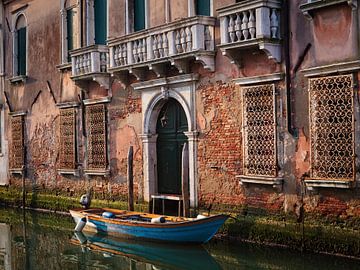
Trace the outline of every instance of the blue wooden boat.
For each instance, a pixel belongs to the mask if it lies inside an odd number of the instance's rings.
[[[217,231],[224,223],[228,217],[227,215],[202,216],[197,218],[190,218],[166,216],[138,212],[134,212],[111,209],[103,208],[98,209],[89,209],[69,210],[77,226],[75,230],[79,231],[83,230],[93,232],[98,232],[119,237],[134,238],[138,238],[159,241],[166,241],[176,243],[206,243],[214,236]]]

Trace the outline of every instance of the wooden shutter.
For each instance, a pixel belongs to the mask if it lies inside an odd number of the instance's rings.
[[[95,26],[95,44],[100,44],[104,45],[106,44],[107,34],[107,0],[95,0],[94,5]]]
[[[138,31],[144,29],[145,29],[145,1],[143,0],[135,0],[134,3],[134,31]]]
[[[210,0],[197,0],[196,3],[196,15],[210,16]]]
[[[17,75],[26,75],[26,27],[24,27],[17,30],[17,43],[18,47],[17,62],[18,66]]]

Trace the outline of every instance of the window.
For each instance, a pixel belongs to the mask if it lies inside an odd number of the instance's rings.
[[[15,171],[22,171],[24,164],[25,153],[24,138],[24,119],[23,115],[18,115],[20,116],[12,116],[11,119],[11,137],[10,160],[10,170]]]
[[[94,3],[94,8],[95,28],[95,44],[100,44],[104,45],[106,44],[107,34],[107,0],[95,0]]]
[[[249,176],[258,176],[277,177],[276,142],[276,134],[275,91],[275,84],[266,84],[257,86],[245,87],[243,89],[243,120],[244,132],[243,136],[244,152],[244,175]]]
[[[27,63],[27,32],[26,21],[24,15],[19,15],[16,21],[15,29],[14,42],[14,75],[17,76],[24,76],[26,75]]]
[[[354,180],[354,133],[353,129],[354,123],[353,82],[353,75],[343,75],[341,76],[333,76],[313,79],[309,79],[310,121],[311,163],[311,167],[310,178],[316,180]]]
[[[106,109],[105,104],[86,105],[86,117],[87,139],[87,170],[95,171],[100,170],[107,170],[107,143],[106,120]]]
[[[195,8],[196,12],[196,15],[210,16],[210,0],[196,0],[196,4]]]
[[[75,44],[76,39],[74,37],[74,33],[76,32],[75,23],[75,11],[72,7],[71,9],[66,10],[66,17],[67,35],[67,46],[68,62],[72,61],[71,60],[71,58],[69,52],[70,51],[76,48],[76,42]]]
[[[60,110],[60,146],[59,161],[59,165],[60,169],[71,170],[76,170],[76,113],[75,108],[65,108]]]
[[[134,31],[139,31],[143,29],[145,29],[145,0],[134,0]]]

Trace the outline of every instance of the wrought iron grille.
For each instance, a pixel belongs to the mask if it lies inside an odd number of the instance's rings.
[[[11,137],[12,141],[11,146],[10,169],[15,170],[21,170],[24,165],[25,152],[24,149],[24,120],[22,115],[18,116],[12,116],[11,119]]]
[[[61,169],[76,169],[76,113],[75,108],[69,108],[67,109],[61,109],[60,112],[60,152],[59,161]]]
[[[312,79],[309,80],[310,128],[311,150],[311,178],[317,179],[350,180],[354,179],[354,123],[353,84],[353,79],[352,75],[344,75],[340,76],[335,76]]]
[[[91,170],[106,170],[107,166],[106,136],[106,112],[104,104],[98,104],[94,105],[90,105],[86,107],[86,116],[87,138],[87,154],[88,152],[87,168]]]
[[[276,130],[275,107],[275,88],[274,84],[268,84],[243,88],[243,118],[244,132],[243,136],[244,146],[244,175],[263,176],[277,177],[276,145]]]

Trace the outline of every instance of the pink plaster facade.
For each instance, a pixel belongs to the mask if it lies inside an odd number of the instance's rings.
[[[302,0],[290,1],[289,6],[281,3],[280,12],[280,44],[281,60],[270,59],[268,52],[253,45],[236,47],[237,63],[230,63],[233,59],[224,55],[221,45],[222,32],[219,15],[224,7],[242,4],[231,1],[210,0],[212,15],[215,19],[213,69],[206,68],[203,62],[185,58],[185,63],[189,68],[184,72],[194,74],[199,77],[195,84],[192,118],[195,124],[192,130],[196,136],[193,162],[196,199],[194,206],[233,207],[245,205],[277,211],[296,212],[301,202],[301,192],[305,179],[310,177],[311,161],[311,149],[309,119],[308,79],[334,75],[353,74],[356,82],[359,76],[359,9],[343,1],[330,6],[313,9],[309,12],[311,19],[306,17],[300,6],[306,2]],[[132,73],[108,72],[97,79],[73,79],[71,65],[62,66],[62,44],[61,1],[32,0],[3,1],[4,16],[2,20],[4,43],[4,92],[5,130],[3,136],[12,145],[9,116],[13,112],[25,112],[25,157],[26,183],[45,192],[62,192],[71,196],[82,194],[90,184],[99,196],[125,198],[127,194],[127,157],[129,146],[134,146],[134,170],[135,192],[137,199],[143,199],[146,187],[144,165],[147,161],[144,148],[144,120],[147,108],[143,108],[145,90],[134,90],[133,85],[141,80],[150,83],[156,79],[181,75],[173,64],[166,66],[166,74],[158,76],[154,70],[146,69],[143,77],[139,79]],[[276,143],[278,168],[281,185],[275,188],[271,185],[254,182],[246,183],[241,181],[244,170],[243,87],[273,83],[277,91],[275,101],[278,134]],[[84,101],[95,101],[103,98],[110,98],[106,104],[107,132],[106,146],[108,175],[85,175],[87,157],[86,138],[84,134]],[[360,190],[359,180],[355,172],[354,179],[349,188],[323,187],[306,189],[304,202],[306,211],[323,213],[327,215],[359,216]],[[59,115],[63,103],[76,103],[76,176],[58,173],[60,148]],[[148,0],[146,14],[149,28],[154,29],[189,17],[188,11],[192,1],[180,0],[162,1]],[[27,80],[14,83],[9,81],[13,76],[13,26],[17,13],[25,14],[27,22]],[[108,0],[107,39],[126,38],[133,24],[126,16],[130,11],[128,1],[122,0]],[[85,8],[88,1],[73,1],[81,13],[82,23],[78,30],[81,37],[81,48],[87,47],[86,38],[90,30],[86,23]],[[21,176],[8,172],[9,185],[21,186]],[[356,154],[359,127],[355,126],[354,149]],[[272,81],[261,78],[274,75],[279,76]],[[358,112],[359,104],[354,102],[354,115]],[[289,24],[285,20],[287,12],[290,18]],[[109,83],[101,86],[100,79]],[[6,156],[11,157],[11,146]]]

